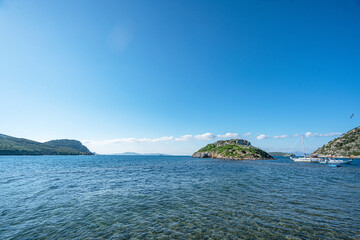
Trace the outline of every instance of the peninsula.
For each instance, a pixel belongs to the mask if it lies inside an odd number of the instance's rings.
[[[329,142],[329,143],[318,149],[312,154],[316,154],[320,157],[328,157],[351,158],[360,158],[360,127],[357,127],[353,129]]]
[[[270,159],[274,159],[271,155],[264,151],[258,148],[252,146],[250,142],[246,140],[240,139],[233,139],[229,140],[219,141],[207,145],[196,152],[191,156],[194,158],[213,158],[222,159],[243,160],[251,160]]]
[[[86,146],[82,145],[81,141],[65,139],[58,140],[54,140],[42,143],[22,138],[17,138],[1,134],[0,135],[0,155],[93,155]]]

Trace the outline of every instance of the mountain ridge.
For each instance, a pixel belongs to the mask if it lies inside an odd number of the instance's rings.
[[[23,138],[18,138],[2,134],[0,134],[0,155],[93,155],[93,153],[79,141],[66,139],[54,140],[43,143]]]

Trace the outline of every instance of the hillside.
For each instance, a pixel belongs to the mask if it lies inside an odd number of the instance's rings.
[[[91,153],[87,147],[83,145],[80,141],[76,140],[62,139],[58,140],[52,140],[44,143],[44,144],[49,145],[56,147],[62,147],[74,149],[80,152],[91,154]]]
[[[59,140],[51,141],[46,143],[42,143],[22,138],[17,138],[1,134],[0,135],[0,155],[93,155],[90,151],[78,141],[74,140]]]
[[[269,159],[273,159],[273,157],[264,151],[258,148],[252,146],[250,142],[240,139],[230,139],[232,140],[218,141],[214,143],[209,144],[199,150],[192,155],[192,157],[197,158],[212,158],[223,159],[244,160],[248,160]]]
[[[338,157],[346,157],[359,158],[360,156],[360,127],[358,127],[351,130],[337,138],[331,141],[327,144],[315,151],[313,154],[317,154],[321,157],[331,157],[329,156]]]

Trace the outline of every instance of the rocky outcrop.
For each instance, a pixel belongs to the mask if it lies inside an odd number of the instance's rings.
[[[320,157],[327,157],[350,158],[360,158],[360,127],[358,127],[351,130],[337,138],[331,141],[327,144],[315,151],[313,154],[317,154]]]
[[[212,154],[211,156],[211,153],[205,152],[194,152],[196,153],[192,154],[192,157],[195,158],[211,158]]]
[[[244,160],[252,160],[269,159],[273,159],[273,157],[264,151],[258,148],[252,146],[250,142],[242,139],[232,139],[230,140],[218,141],[214,143],[207,145],[196,152],[191,156],[194,158],[212,158],[223,159]]]

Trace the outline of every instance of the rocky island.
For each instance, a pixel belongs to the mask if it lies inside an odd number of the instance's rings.
[[[82,145],[81,141],[65,139],[58,140],[54,140],[42,143],[22,138],[18,138],[0,134],[0,155],[93,155],[86,146]]]
[[[350,158],[360,158],[360,127],[358,127],[351,130],[337,138],[336,138],[314,152],[313,154],[317,154],[320,157],[327,157]]]
[[[213,158],[222,159],[243,160],[251,160],[270,159],[274,158],[266,152],[258,148],[252,146],[250,142],[246,140],[240,139],[232,139],[230,140],[218,141],[214,143],[207,145],[196,152],[191,156],[194,158]]]

